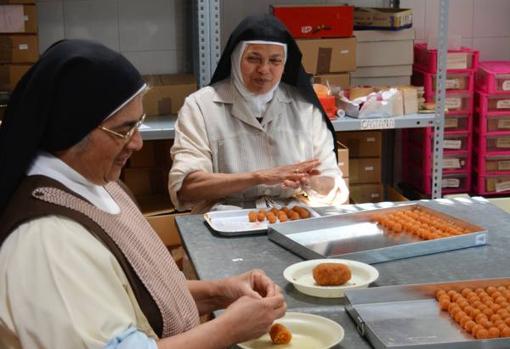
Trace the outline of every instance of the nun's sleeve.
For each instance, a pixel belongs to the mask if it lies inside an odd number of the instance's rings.
[[[188,96],[184,104],[179,113],[175,128],[175,136],[174,143],[171,149],[172,166],[169,175],[168,187],[171,199],[176,209],[181,210],[192,209],[193,203],[185,203],[180,201],[177,194],[181,188],[184,180],[188,174],[198,171],[213,172],[212,156],[205,124],[204,115],[195,100],[195,96]]]
[[[315,195],[316,199],[324,204],[335,205],[346,203],[349,193],[346,183],[342,177],[342,173],[338,165],[334,149],[334,144],[333,137],[327,126],[323,116],[319,109],[313,106],[312,128],[314,131],[312,136],[313,138],[313,144],[314,158],[320,160],[321,164],[319,168],[321,172],[321,176],[326,176],[334,179],[334,187],[328,195]]]

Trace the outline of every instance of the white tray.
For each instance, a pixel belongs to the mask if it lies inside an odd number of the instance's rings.
[[[377,269],[367,264],[351,260],[341,259],[314,259],[293,264],[285,269],[283,273],[284,277],[288,282],[292,283],[297,290],[308,295],[324,298],[338,298],[343,297],[346,290],[356,288],[366,288],[371,283],[375,281],[379,276]],[[321,286],[316,284],[313,275],[313,268],[321,263],[341,263],[347,265],[351,270],[352,277],[346,284],[337,286]]]
[[[280,224],[285,224],[278,221],[272,225],[266,220],[262,222],[249,222],[248,215],[250,211],[258,211],[259,209],[252,208],[254,209],[231,210],[223,211],[211,211],[204,214],[204,219],[213,230],[223,236],[236,236],[256,234],[266,234],[268,227]],[[309,207],[305,207],[310,213],[312,218],[300,219],[300,221],[313,219],[315,217],[320,217],[320,215],[314,210]],[[291,209],[293,206],[289,206]]]

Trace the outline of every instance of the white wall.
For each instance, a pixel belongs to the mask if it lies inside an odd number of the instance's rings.
[[[122,53],[135,64],[142,73],[147,74],[192,72],[192,4],[192,0],[37,0],[38,8],[40,51],[44,51],[54,41],[64,38],[88,38],[97,40]],[[482,60],[510,60],[510,0],[450,0],[449,33],[462,35],[464,45],[480,50]],[[222,45],[224,45],[230,33],[242,18],[250,14],[269,13],[269,4],[328,3],[347,3],[359,6],[384,6],[387,0],[222,0],[221,7]],[[417,39],[425,40],[436,31],[439,0],[401,0],[401,7],[414,9],[414,26],[417,32]]]
[[[39,27],[39,46],[41,53],[52,43],[63,38],[86,38],[96,40],[124,54],[144,74],[192,72],[191,49],[192,31],[191,20],[191,0],[37,0]]]

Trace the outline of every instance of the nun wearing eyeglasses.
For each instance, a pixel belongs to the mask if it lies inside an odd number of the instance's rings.
[[[211,84],[188,96],[179,113],[175,131],[175,138],[171,153],[173,163],[169,177],[169,192],[173,203],[179,210],[190,209],[197,213],[210,210],[278,206],[289,204],[297,198],[312,206],[341,205],[348,199],[348,190],[337,164],[335,152],[335,133],[313,90],[309,75],[303,69],[299,48],[282,23],[270,15],[246,17],[230,36],[212,79]]]
[[[51,46],[21,80],[13,92],[0,132],[0,349],[79,349],[84,348],[129,349],[184,348],[217,349],[260,336],[265,333],[274,320],[284,315],[286,305],[280,289],[261,271],[257,270],[215,281],[186,281],[166,248],[140,212],[127,191],[118,180],[122,168],[132,153],[142,148],[142,140],[137,130],[144,118],[142,99],[146,86],[139,73],[123,56],[97,43],[81,40],[63,40]],[[198,316],[225,307],[222,315],[201,325]]]

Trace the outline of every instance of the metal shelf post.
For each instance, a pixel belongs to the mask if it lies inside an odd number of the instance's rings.
[[[442,162],[443,154],[444,126],[445,104],[446,88],[445,84],[447,69],[448,35],[448,20],[449,0],[440,0],[439,6],[438,43],[437,67],[438,65],[436,84],[436,120],[434,130],[433,167],[432,178],[432,199],[436,199],[441,197],[442,183],[442,174],[443,166]]]

